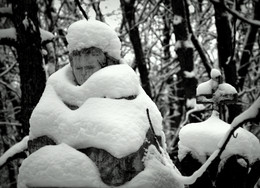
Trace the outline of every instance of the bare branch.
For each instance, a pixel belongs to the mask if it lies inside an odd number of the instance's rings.
[[[9,67],[7,68],[9,69],[7,69],[1,73],[0,72],[0,77],[1,77],[8,73],[16,64],[16,62],[15,62]]]
[[[22,126],[22,124],[21,123],[11,122],[0,122],[0,125],[5,125],[18,126]]]
[[[81,12],[85,18],[87,21],[88,19],[88,17],[86,13],[82,7],[79,1],[80,0],[75,0],[75,2],[79,8]]]
[[[256,27],[260,27],[260,21],[256,20],[248,19],[242,16],[238,11],[231,9],[225,4],[225,0],[209,0],[213,3],[220,3],[225,9],[225,10],[234,16],[242,21],[243,21],[248,24],[252,25]]]
[[[8,84],[1,80],[0,79],[0,84],[1,84],[5,86],[12,91],[20,98],[21,98],[20,94],[15,90]]]
[[[191,40],[193,44],[197,50],[201,58],[203,64],[209,76],[210,76],[210,72],[212,68],[212,66],[210,65],[208,60],[204,52],[205,51],[202,47],[194,33],[191,26],[190,20],[190,16],[188,6],[187,0],[184,0],[186,12],[187,22],[189,33],[191,33]]]

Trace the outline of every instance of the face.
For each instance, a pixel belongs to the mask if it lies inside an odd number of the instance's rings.
[[[98,54],[100,55],[88,53],[90,54],[84,54],[85,53],[76,56],[72,56],[72,62],[71,64],[73,73],[78,84],[81,85],[94,73],[100,69],[101,69],[100,58],[103,54]]]

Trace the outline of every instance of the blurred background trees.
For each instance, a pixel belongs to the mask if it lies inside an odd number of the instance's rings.
[[[177,138],[176,132],[180,124],[184,122],[192,122],[205,120],[208,109],[207,107],[202,114],[198,112],[190,114],[189,119],[185,117],[188,110],[194,108],[197,84],[209,79],[209,72],[212,67],[220,69],[224,76],[224,80],[235,87],[239,93],[238,103],[222,107],[221,118],[230,123],[233,118],[249,107],[260,94],[260,39],[259,35],[260,19],[260,0],[233,0],[229,1],[221,0],[140,0],[117,0],[23,0],[0,0],[0,99],[0,155],[24,136],[28,134],[30,114],[40,97],[47,77],[69,62],[68,57],[67,42],[65,38],[68,26],[73,22],[87,16],[90,19],[97,19],[105,22],[116,30],[122,43],[122,56],[125,60],[140,76],[140,81],[147,94],[154,100],[162,114],[167,143]],[[7,163],[0,171],[0,184],[4,187],[15,187],[15,181],[20,161],[26,155],[22,155]],[[260,135],[259,122],[253,122],[245,127],[259,137]],[[176,158],[176,142],[168,150],[174,161]]]

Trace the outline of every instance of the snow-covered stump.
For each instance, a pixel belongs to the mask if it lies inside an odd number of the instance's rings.
[[[211,79],[208,81],[201,84],[197,87],[197,103],[211,103],[213,106],[213,111],[211,117],[204,122],[188,124],[180,130],[179,136],[180,140],[178,144],[179,148],[178,157],[180,161],[181,171],[183,175],[190,175],[202,166],[211,154],[218,149],[220,140],[224,137],[231,127],[231,125],[223,121],[219,117],[219,106],[226,103],[235,102],[237,97],[237,92],[232,86],[221,81],[221,75],[219,71],[214,68],[211,72]],[[253,188],[260,176],[260,144],[258,138],[243,128],[238,128],[233,135],[220,157],[216,158],[203,174],[195,183],[188,187],[195,188]]]

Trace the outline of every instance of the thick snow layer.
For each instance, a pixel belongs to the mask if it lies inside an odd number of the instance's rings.
[[[16,40],[16,32],[15,28],[11,27],[12,28],[5,29],[1,29],[0,32],[0,39],[6,38]]]
[[[181,161],[185,157],[188,152],[191,152],[193,156],[201,161],[202,163],[206,161],[206,157],[210,155],[216,150],[218,149],[218,144],[225,135],[228,130],[229,130],[231,125],[226,123],[219,119],[218,112],[214,111],[211,117],[204,122],[196,123],[192,123],[187,125],[181,129],[179,136],[180,136],[178,157]],[[237,136],[236,138],[232,137],[220,158],[224,158],[234,154],[239,154],[246,157],[251,164],[258,159],[260,159],[260,144],[258,139],[253,134],[242,128],[238,128],[233,135]]]
[[[106,52],[111,56],[117,59],[121,59],[120,58],[121,43],[115,31],[106,24],[97,20],[81,20],[71,24],[71,25],[68,29],[68,33],[66,36],[66,38],[68,42],[68,48],[70,52],[74,50],[80,50],[84,48],[95,47],[99,48],[105,52]]]
[[[214,90],[218,89],[218,92],[225,95],[226,94],[237,94],[237,92],[235,88],[231,85],[226,83],[219,84],[215,81],[211,79],[198,85],[197,90],[196,88],[196,93],[198,96],[202,95],[213,94],[212,91],[216,91]]]
[[[54,146],[47,146],[40,149],[32,154],[27,158],[23,162],[19,169],[18,182],[18,188],[37,187],[95,187],[107,187],[102,181],[99,173],[97,168],[93,162],[84,154],[76,150],[65,144]]]
[[[19,170],[18,183],[18,188],[37,187],[85,187],[109,187],[102,182],[97,168],[93,162],[84,154],[65,144],[61,144],[56,146],[45,146],[34,153],[24,160]],[[119,187],[120,188],[145,187],[153,188],[166,187],[183,188],[184,186],[177,179],[178,170],[174,166],[169,159],[167,153],[160,155],[154,146],[150,146],[148,150],[147,156],[144,162],[146,168],[130,181]]]
[[[212,94],[212,81],[211,79],[198,85],[196,91],[196,95],[200,96],[201,95],[208,95]]]
[[[46,30],[44,30],[40,28],[40,33],[42,41],[42,42],[45,41],[49,40],[53,40],[54,36],[52,33]]]
[[[210,75],[212,79],[216,79],[217,77],[221,76],[221,72],[217,69],[212,69],[210,73]]]
[[[218,90],[218,94],[223,94],[221,95],[230,94],[237,94],[237,92],[235,88],[231,85],[226,83],[221,83],[221,82],[218,78],[222,77],[221,76],[221,72],[217,69],[212,69],[210,75],[211,75],[211,79],[198,85],[196,92],[197,96],[203,95],[207,95],[212,94],[217,90]]]
[[[58,143],[65,143],[75,148],[81,148],[94,147],[104,149],[116,157],[119,158],[126,156],[138,150],[143,143],[145,139],[147,131],[150,127],[146,112],[147,107],[149,110],[151,119],[156,134],[162,136],[162,118],[160,113],[153,101],[148,97],[140,85],[136,74],[129,66],[125,65],[115,65],[104,68],[94,73],[82,86],[76,86],[73,78],[71,69],[68,65],[52,75],[47,81],[47,85],[41,99],[32,114],[30,121],[30,140],[40,136],[46,135],[53,139]],[[131,101],[121,97],[126,97],[136,95],[137,97]],[[66,104],[80,107],[75,110],[71,110]]]

